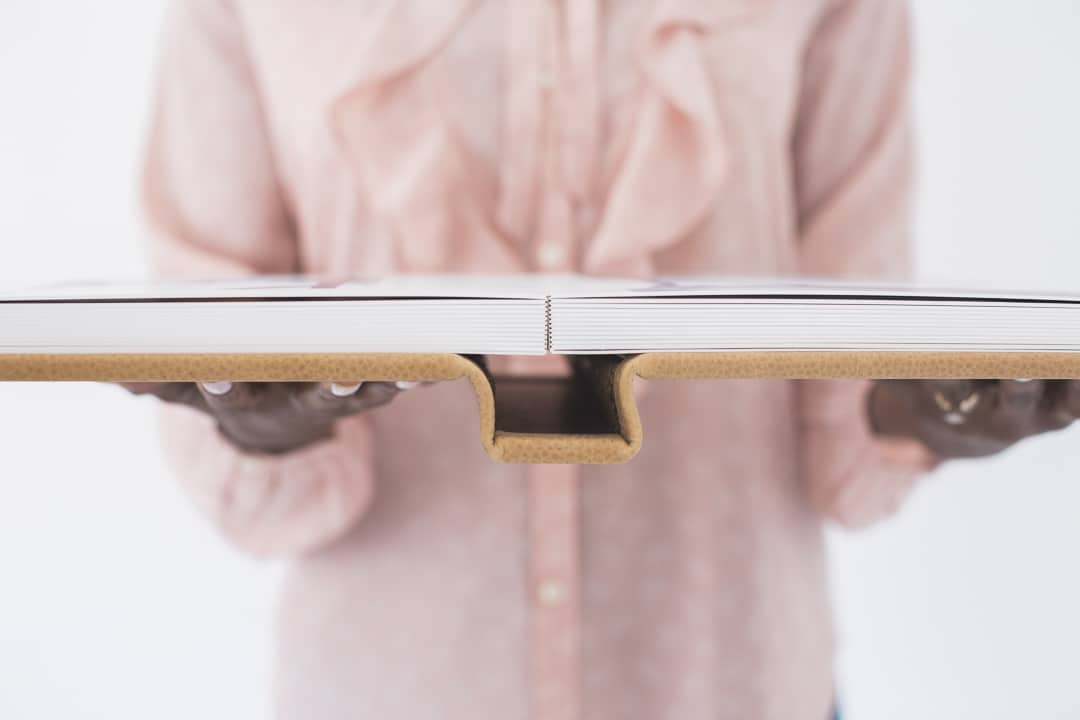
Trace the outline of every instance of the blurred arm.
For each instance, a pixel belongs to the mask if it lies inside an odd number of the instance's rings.
[[[913,186],[913,148],[909,97],[911,66],[909,14],[904,0],[837,0],[823,17],[806,52],[799,115],[793,139],[802,273],[817,276],[900,278],[910,273],[912,258],[910,205]],[[921,474],[936,463],[924,447],[910,441],[888,440],[872,435],[866,403],[871,382],[846,380],[800,381],[799,386],[803,463],[809,498],[821,514],[848,526],[864,525],[895,511]]]
[[[236,16],[228,0],[178,0],[171,5],[164,33],[150,128],[141,181],[141,204],[149,230],[151,262],[156,275],[187,278],[235,277],[271,273],[290,273],[299,270],[296,238],[275,165],[259,95]],[[338,421],[335,438],[286,455],[268,456],[242,454],[221,437],[211,417],[185,407],[165,405],[161,411],[162,440],[168,461],[195,502],[233,541],[255,553],[300,551],[325,543],[347,529],[367,507],[372,493],[370,427],[362,416]]]

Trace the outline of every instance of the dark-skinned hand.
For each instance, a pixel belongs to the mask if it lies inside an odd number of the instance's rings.
[[[997,453],[1028,437],[1064,428],[1080,415],[1080,380],[887,380],[877,382],[871,391],[868,408],[872,426],[879,435],[916,439],[941,459],[981,457]]]
[[[878,435],[918,440],[940,459],[980,457],[995,454],[1028,437],[1066,427],[1080,415],[1080,380],[886,380],[876,382],[870,394],[868,410],[872,427]],[[335,421],[385,405],[411,383],[370,382],[361,383],[121,383],[134,394],[155,396],[164,401],[189,406],[214,417],[223,436],[242,451],[265,454],[287,453],[332,437]]]
[[[210,383],[121,383],[122,387],[137,395],[152,395],[166,402],[189,406],[214,417],[222,435],[238,449],[254,454],[279,454],[293,451],[332,437],[336,421],[387,404],[400,392],[417,383],[368,382],[362,383],[243,383],[214,382]]]

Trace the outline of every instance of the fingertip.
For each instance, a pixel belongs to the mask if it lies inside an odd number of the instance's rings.
[[[252,383],[225,381],[197,382],[198,394],[208,407],[218,410],[246,408],[252,405],[256,399],[256,385]]]
[[[339,398],[344,398],[352,396],[356,394],[364,384],[363,382],[347,383],[342,383],[334,382],[329,385],[329,391],[332,396]]]
[[[228,394],[233,390],[234,384],[228,381],[215,381],[213,382],[203,382],[199,383],[200,388],[206,393],[215,397],[222,397]]]
[[[1044,382],[1040,380],[1028,379],[1012,379],[999,381],[997,386],[999,395],[1007,399],[1013,399],[1032,400],[1040,396],[1043,391]]]
[[[1062,411],[1067,413],[1075,418],[1080,416],[1080,380],[1071,379],[1067,381],[1059,394],[1059,404]]]
[[[294,397],[305,410],[328,414],[337,417],[347,416],[388,402],[400,392],[394,382],[378,382],[372,381],[359,383],[339,382],[330,382],[314,384]]]
[[[365,385],[364,389],[351,400],[351,408],[363,408],[379,406],[388,403],[402,391],[395,382],[372,382]]]

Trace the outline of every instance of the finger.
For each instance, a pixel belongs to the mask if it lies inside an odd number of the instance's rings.
[[[342,383],[334,382],[329,385],[330,393],[336,397],[348,397],[356,394],[357,392],[364,384],[363,382],[347,383],[349,382]],[[433,382],[427,381],[405,381],[404,380],[393,383],[398,390],[404,391],[413,389],[421,386],[434,384]]]
[[[219,397],[227,395],[233,389],[233,383],[228,381],[218,381],[216,382],[210,382],[200,383],[200,387],[203,391],[212,396]]]
[[[975,416],[984,414],[987,408],[985,390],[974,380],[931,380],[919,383],[922,398],[919,404],[921,415],[931,421],[934,426],[947,425],[959,429],[968,427]]]
[[[385,382],[367,382],[356,394],[346,400],[345,407],[343,411],[346,415],[350,415],[387,404],[403,391],[395,383]]]
[[[992,413],[985,429],[1007,443],[1012,443],[1045,430],[1044,414],[1041,410],[1046,389],[1045,382],[1041,380],[1002,380],[996,382],[990,391],[992,395]]]
[[[363,386],[363,382],[357,382],[353,383],[345,382],[334,382],[329,384],[329,388],[321,388],[323,391],[328,390],[331,395],[336,398],[346,398],[356,394],[359,389]]]
[[[215,381],[211,382],[201,382],[196,385],[208,409],[214,414],[251,408],[257,400],[257,387],[255,383],[235,383],[227,381]]]
[[[1044,381],[1040,380],[1000,380],[996,387],[996,397],[998,409],[1004,412],[1028,415],[1035,410],[1043,396],[1046,389]]]
[[[934,425],[950,426],[952,432],[967,435],[984,435],[995,437],[1011,437],[1016,434],[1025,432],[1029,435],[1032,430],[1025,428],[1032,423],[1033,413],[1011,408],[1007,410],[1001,406],[999,382],[995,380],[941,380],[928,382],[924,392],[930,394],[930,402],[924,406],[926,412],[932,414]]]
[[[365,382],[361,383],[340,381],[332,383],[319,383],[305,384],[296,388],[290,398],[295,406],[302,412],[324,417],[343,417],[387,403],[400,392],[395,383],[377,382]]]
[[[1080,380],[1069,380],[1065,382],[1065,395],[1063,407],[1072,418],[1080,417]]]
[[[962,403],[971,403],[970,399],[976,391],[976,382],[971,380],[928,380],[922,385],[929,400],[937,411],[941,413],[948,413],[958,411]]]
[[[1057,422],[1066,424],[1077,418],[1080,418],[1080,380],[1064,380],[1057,384],[1051,416]]]
[[[1042,430],[1049,431],[1063,429],[1072,423],[1074,417],[1066,410],[1062,406],[1065,401],[1068,388],[1068,381],[1052,380],[1045,380],[1044,384],[1045,388],[1037,409],[1038,419]]]

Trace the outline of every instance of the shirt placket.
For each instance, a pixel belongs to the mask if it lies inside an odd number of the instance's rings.
[[[546,116],[541,146],[539,194],[533,246],[533,265],[543,272],[566,272],[578,269],[582,238],[589,228],[582,225],[591,185],[592,156],[595,142],[593,119],[595,95],[590,79],[595,71],[596,2],[592,0],[540,0],[543,10],[539,81]],[[530,720],[577,720],[582,714],[581,624],[582,620],[581,592],[582,578],[579,467],[571,465],[536,465],[528,467],[528,521],[530,624]]]
[[[529,532],[531,593],[530,631],[531,720],[574,720],[580,717],[580,664],[581,584],[578,467],[570,465],[535,465],[528,469]]]

